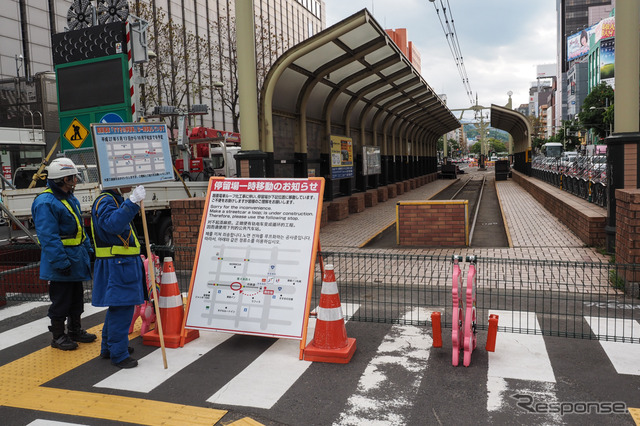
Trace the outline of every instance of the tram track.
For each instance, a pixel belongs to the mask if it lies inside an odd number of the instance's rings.
[[[470,217],[469,247],[508,247],[509,244],[495,187],[495,181],[492,173],[480,172],[475,172],[458,180],[432,198],[432,200],[468,200]]]
[[[469,245],[472,246],[474,231],[475,230],[480,207],[487,179],[485,174],[481,175],[469,176],[461,179],[432,198],[434,200],[468,200],[470,219]]]
[[[452,200],[468,200],[469,222],[469,247],[486,248],[494,248],[509,247],[509,241],[507,237],[494,180],[492,173],[474,171],[459,178],[449,186],[430,199],[447,201]],[[397,248],[394,225],[370,241],[366,248]]]

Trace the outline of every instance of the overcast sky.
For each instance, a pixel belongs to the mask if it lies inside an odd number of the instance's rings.
[[[465,67],[474,99],[477,93],[479,105],[488,106],[492,104],[505,105],[508,100],[507,92],[512,91],[513,107],[528,102],[528,89],[536,79],[536,65],[556,63],[556,0],[436,0],[443,22],[444,18],[440,6],[441,2],[450,7]],[[448,44],[433,3],[428,0],[326,0],[327,27],[332,25],[366,7],[382,27],[388,29],[407,28],[408,39],[414,43],[420,52],[422,61],[422,76],[437,94],[446,94],[449,108],[468,108],[471,104]],[[464,120],[473,118],[472,113],[465,113]]]

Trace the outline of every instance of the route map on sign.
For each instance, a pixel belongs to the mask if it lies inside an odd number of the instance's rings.
[[[162,124],[120,123],[107,123],[103,124],[91,124],[102,184],[106,188],[120,187],[162,181],[170,181],[174,179],[166,125]]]
[[[318,214],[324,182],[321,178],[299,179],[234,179],[212,178],[207,197],[196,259],[196,268],[192,278],[186,324],[185,328],[192,328],[298,339],[302,338],[305,317],[308,312],[311,273],[314,265],[319,226]]]
[[[160,141],[151,139],[127,144],[115,143],[107,145],[107,151],[109,158],[111,176],[115,178],[134,173],[139,174],[165,173],[165,168],[162,151],[162,146]]]

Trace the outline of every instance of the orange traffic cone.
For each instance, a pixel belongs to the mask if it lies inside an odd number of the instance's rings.
[[[310,361],[337,363],[348,363],[356,350],[356,338],[347,338],[345,323],[342,311],[333,265],[327,263],[325,267],[314,335],[314,339],[308,344],[304,351],[304,359]]]
[[[177,348],[199,337],[199,331],[183,329],[184,310],[182,297],[180,293],[172,258],[167,256],[164,260],[162,276],[160,286],[160,293],[158,297],[159,308],[165,346],[169,348]],[[160,338],[157,327],[153,330],[148,332],[142,336],[144,345],[161,347]],[[184,340],[181,345],[181,338],[184,332]]]

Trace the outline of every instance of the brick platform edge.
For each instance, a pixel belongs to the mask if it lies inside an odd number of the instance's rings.
[[[607,214],[605,209],[587,201],[574,196],[553,186],[513,170],[512,175],[513,180],[529,193],[549,211],[580,238],[586,245],[594,247],[601,247],[605,245],[605,229]]]
[[[398,243],[402,246],[458,247],[466,247],[468,243],[468,201],[427,201],[425,202],[397,202],[397,209]]]

